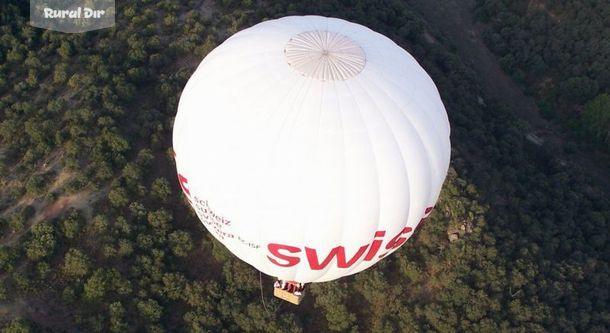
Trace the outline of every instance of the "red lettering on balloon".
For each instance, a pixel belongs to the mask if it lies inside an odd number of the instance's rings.
[[[320,264],[318,257],[317,251],[314,249],[306,247],[305,248],[306,255],[311,269],[314,270],[321,270],[325,268],[332,260],[335,256],[337,259],[337,267],[342,268],[347,268],[351,266],[363,255],[367,248],[369,244],[361,246],[354,256],[350,260],[346,262],[345,250],[343,246],[339,246],[332,249],[325,259]]]
[[[428,207],[425,209],[425,213],[423,218],[421,219],[416,227],[416,228],[426,223],[426,219],[430,214],[433,208],[434,207]]]
[[[299,257],[291,256],[287,254],[280,253],[280,251],[286,251],[290,253],[297,253],[301,252],[301,249],[297,247],[286,245],[276,244],[268,244],[268,249],[271,254],[280,260],[284,260],[284,263],[280,263],[277,259],[267,256],[270,261],[276,265],[283,267],[291,267],[299,263],[300,259]]]
[[[374,239],[374,241],[372,242],[368,252],[364,259],[365,261],[369,261],[373,259],[374,259],[383,241],[383,239]],[[386,236],[385,235],[385,231],[376,231],[374,238]]]
[[[376,258],[382,258],[397,249],[405,243],[410,236],[406,235],[412,232],[413,228],[405,226],[400,232],[388,241],[384,248],[386,251],[379,255],[377,255],[383,243],[386,232],[382,230],[376,231],[372,242],[361,246],[353,256],[347,260],[344,246],[337,246],[331,249],[330,251],[323,259],[319,257],[319,251],[313,248],[304,247],[305,255],[308,263],[311,270],[321,270],[327,268],[332,261],[336,258],[336,267],[341,268],[348,268],[354,265],[366,253],[363,261],[370,261]],[[267,247],[270,254],[266,257],[274,264],[281,267],[291,267],[300,263],[301,259],[297,254],[303,252],[300,247],[282,244],[270,243]],[[432,207],[427,207],[425,213],[428,214],[432,211]],[[424,216],[421,220],[422,222],[428,216]]]
[[[389,241],[385,248],[388,250],[396,249],[406,242],[407,238],[408,237],[400,237],[403,235],[412,231],[413,229],[410,227],[404,227],[402,231],[397,235]]]
[[[399,247],[403,244],[405,243],[408,238],[409,237],[402,237],[403,235],[408,233],[412,231],[413,229],[409,227],[404,227],[402,231],[389,241],[385,248],[388,251],[380,255],[378,258],[382,258],[384,257],[393,250],[397,249]]]
[[[179,173],[178,172],[178,177],[180,186],[184,193],[190,198],[190,192],[188,188],[188,181],[186,177],[185,177]]]

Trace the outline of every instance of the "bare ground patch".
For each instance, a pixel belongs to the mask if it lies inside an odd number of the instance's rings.
[[[91,219],[93,212],[93,204],[106,195],[110,188],[106,187],[97,191],[86,190],[75,193],[60,196],[56,201],[48,205],[44,205],[45,201],[38,199],[31,199],[19,201],[21,205],[29,204],[35,208],[36,212],[33,217],[29,220],[26,228],[22,231],[11,233],[0,242],[1,245],[9,245],[13,244],[17,241],[33,226],[43,221],[55,218],[66,212],[68,209],[73,208],[81,210],[84,214],[87,220]]]

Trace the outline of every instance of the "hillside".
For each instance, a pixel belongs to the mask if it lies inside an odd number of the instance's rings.
[[[480,32],[482,40],[498,57],[499,65],[529,94],[536,98],[543,115],[559,125],[579,143],[578,150],[610,152],[610,75],[608,71],[610,64],[610,24],[607,19],[610,14],[610,3],[596,0],[574,1],[567,2],[543,0],[536,1],[476,0],[472,5],[473,17],[485,26]],[[608,163],[608,156],[598,153],[599,160]]]
[[[538,144],[527,137],[538,124],[492,89],[494,77],[480,75],[447,29],[436,23],[421,1],[277,1],[272,3],[247,1],[149,1],[118,5],[116,27],[82,34],[64,34],[28,27],[28,4],[13,0],[0,4],[0,326],[5,331],[153,331],[353,332],[556,331],[603,332],[610,326],[608,225],[610,202],[603,172],[587,155],[567,156],[561,145]],[[310,285],[305,302],[296,308],[271,297],[271,279],[231,255],[210,235],[188,207],[176,180],[171,143],[172,127],[180,92],[202,58],[231,34],[266,19],[298,14],[315,14],[345,18],[383,33],[413,54],[437,84],[450,118],[452,133],[452,164],[441,197],[432,216],[400,250],[364,273],[327,283]],[[557,140],[571,142],[560,133],[556,133]],[[581,157],[593,165],[582,167]],[[459,237],[450,243],[448,234]],[[515,85],[510,93],[521,93]]]

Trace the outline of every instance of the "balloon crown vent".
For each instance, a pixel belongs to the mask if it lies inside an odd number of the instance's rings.
[[[313,78],[324,81],[346,80],[357,75],[364,69],[366,62],[366,57],[364,52],[360,46],[349,37],[334,32],[317,30],[300,33],[292,37],[286,45],[284,51],[288,65],[304,76]]]

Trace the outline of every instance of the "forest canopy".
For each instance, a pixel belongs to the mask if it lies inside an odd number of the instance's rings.
[[[11,0],[0,3],[0,327],[2,332],[71,331],[103,332],[150,331],[381,332],[439,331],[604,332],[610,327],[608,221],[610,217],[608,190],[577,163],[561,160],[553,149],[531,143],[511,110],[484,95],[471,67],[453,52],[450,41],[404,2],[391,0],[277,1],[263,5],[250,1],[144,1],[118,4],[115,28],[76,34],[64,34],[28,26],[28,2]],[[298,309],[269,296],[272,280],[235,258],[205,230],[180,194],[171,149],[171,130],[180,92],[202,58],[229,35],[263,20],[298,14],[315,14],[339,17],[365,25],[391,38],[415,57],[436,82],[449,115],[452,131],[452,163],[440,200],[431,217],[401,249],[376,266],[352,277],[308,287],[308,296]],[[607,28],[608,6],[604,1],[535,2],[549,7],[528,10],[525,1],[477,1],[476,15],[490,27],[488,41],[507,71],[550,105],[560,106],[565,101],[584,110],[576,116],[564,112],[582,124],[582,132],[599,144],[607,143],[609,73]],[[562,22],[579,22],[577,32]]]
[[[487,44],[499,57],[503,68],[517,81],[523,84],[527,91],[538,96],[541,100],[541,104],[547,116],[552,117],[574,129],[578,135],[606,151],[610,151],[610,126],[606,120],[610,115],[610,108],[598,104],[595,111],[591,111],[591,105],[602,100],[610,91],[610,22],[610,2],[596,0],[574,1],[477,0],[474,11],[477,18],[489,26],[484,37]],[[600,122],[592,122],[592,112],[599,118]]]

